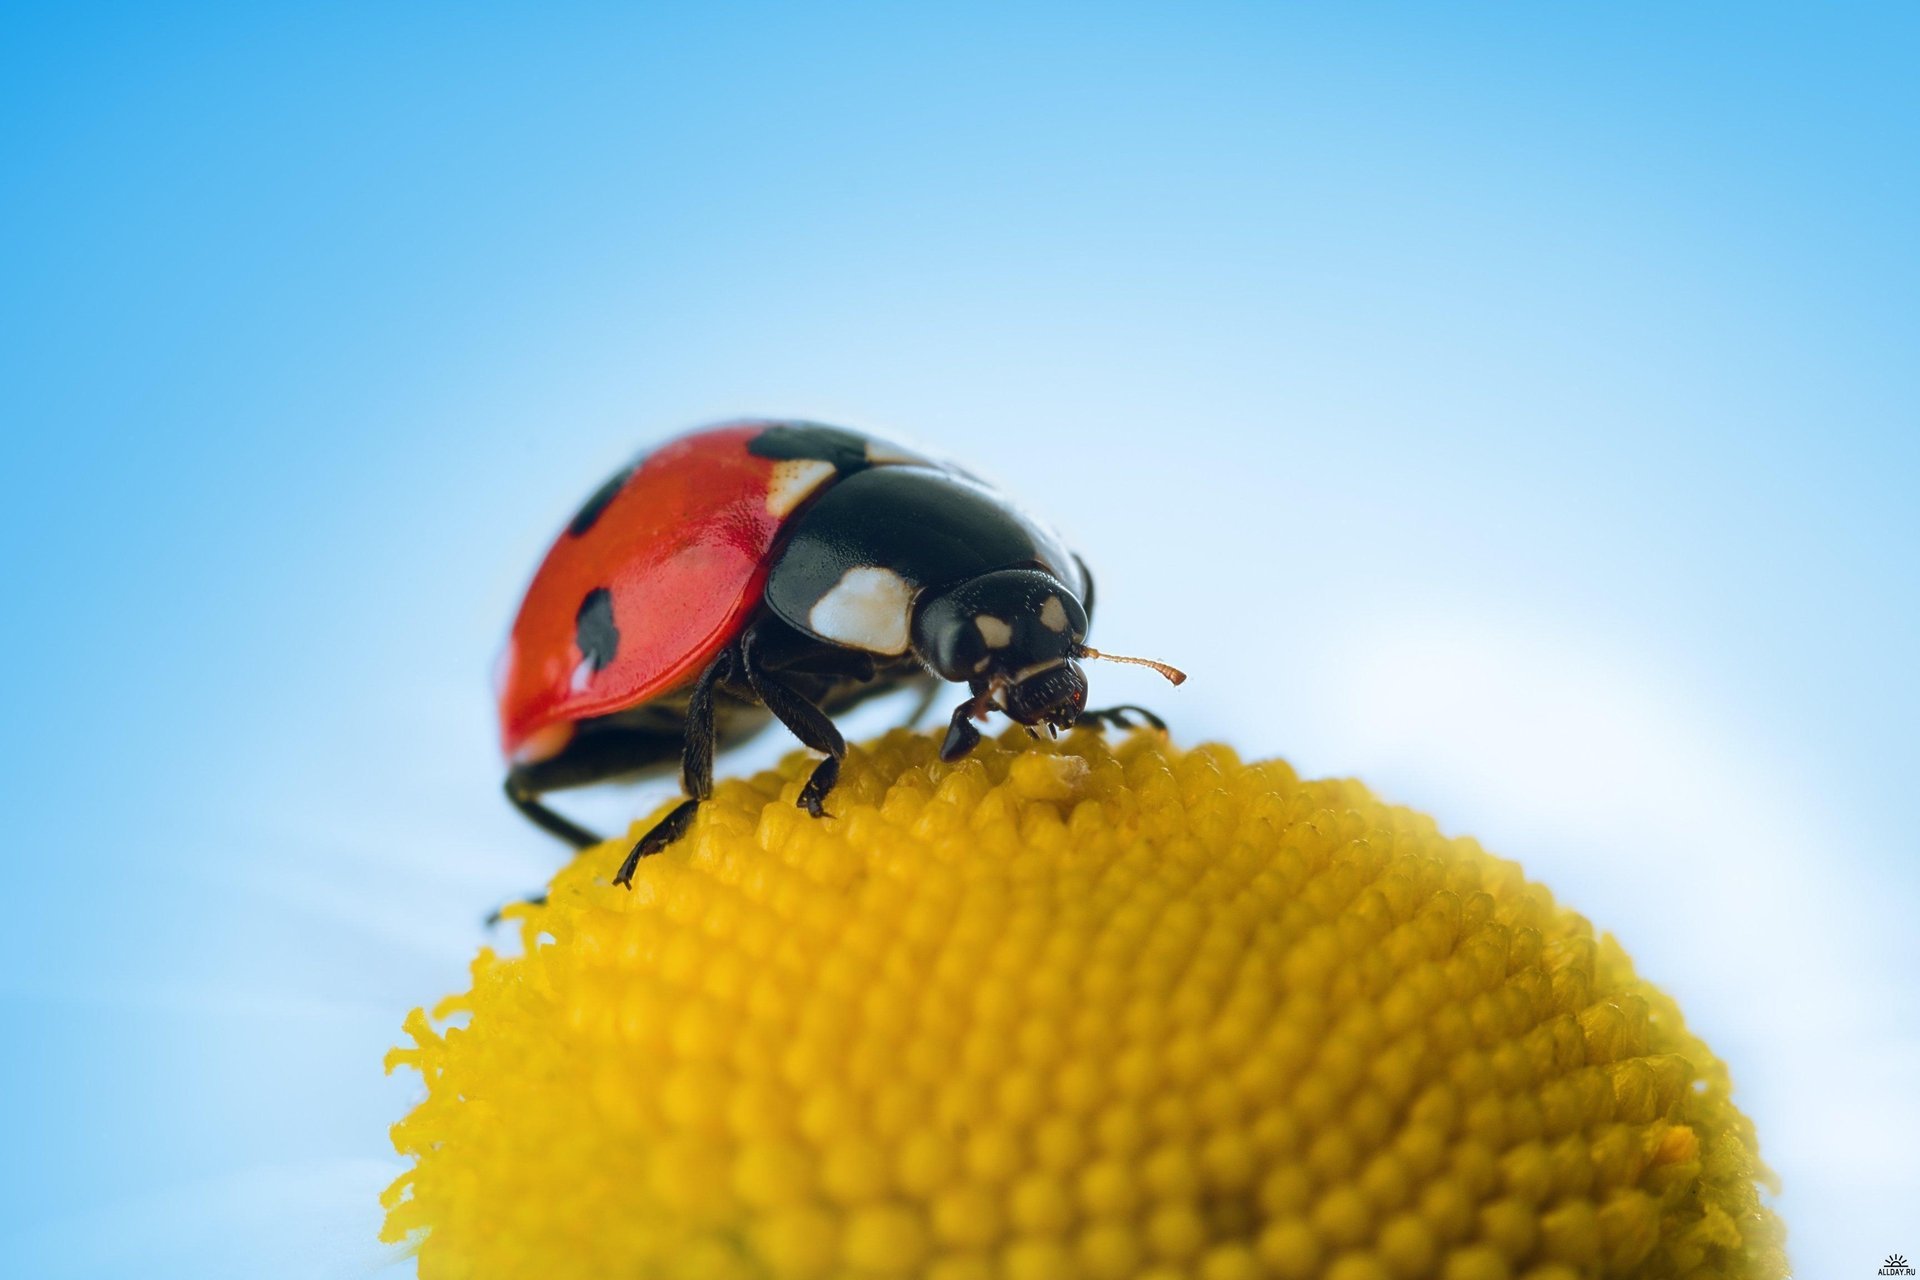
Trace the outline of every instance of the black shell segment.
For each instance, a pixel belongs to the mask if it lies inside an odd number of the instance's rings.
[[[876,570],[896,575],[910,593],[961,582],[998,569],[1027,566],[1044,568],[1077,597],[1087,588],[1076,556],[1050,531],[980,483],[947,470],[905,465],[869,468],[840,480],[799,514],[768,580],[764,598],[772,611],[797,630],[829,643],[845,643],[814,628],[812,611],[854,570]]]
[[[776,423],[749,442],[748,451],[753,455],[778,461],[813,460],[828,462],[843,476],[864,469],[874,463],[869,451],[870,437],[842,428],[809,422],[793,421]]]
[[[569,536],[576,538],[582,537],[591,530],[640,465],[633,463],[620,469],[589,497],[570,522],[566,531]]]

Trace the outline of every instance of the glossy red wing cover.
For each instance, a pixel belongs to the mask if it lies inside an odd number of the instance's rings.
[[[786,517],[769,508],[776,463],[746,449],[766,423],[719,427],[677,438],[646,456],[583,533],[562,532],[530,584],[502,659],[499,686],[502,746],[510,758],[522,752],[543,730],[628,708],[686,684],[721,651],[760,601],[773,547]],[[611,597],[613,653],[597,670],[577,642],[577,621],[589,596],[602,589]]]

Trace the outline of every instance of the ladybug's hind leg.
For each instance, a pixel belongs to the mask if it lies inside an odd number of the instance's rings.
[[[816,818],[827,816],[824,801],[838,781],[841,762],[847,752],[844,738],[824,711],[785,680],[763,665],[756,627],[742,639],[741,649],[746,677],[753,691],[773,716],[807,747],[825,753],[825,757],[813,770],[796,803]]]
[[[542,803],[537,792],[529,788],[523,779],[510,774],[505,783],[505,794],[514,807],[537,826],[580,851],[601,842],[602,837],[568,819]]]
[[[713,760],[715,745],[715,687],[730,677],[736,664],[732,648],[727,648],[699,675],[688,701],[682,760],[683,784],[687,797],[640,838],[621,865],[613,882],[629,888],[639,860],[669,846],[685,834],[701,802],[711,797],[713,786]]]

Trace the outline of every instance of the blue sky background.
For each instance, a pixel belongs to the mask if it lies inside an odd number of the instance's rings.
[[[551,532],[612,466],[660,435],[736,413],[807,415],[893,432],[978,464],[1070,532],[1102,578],[1098,643],[1175,659],[1195,677],[1175,695],[1136,671],[1100,669],[1096,699],[1149,698],[1188,740],[1215,736],[1317,773],[1352,773],[1513,857],[1624,943],[1726,1059],[1787,1189],[1779,1201],[1804,1275],[1869,1274],[1887,1252],[1920,1250],[1920,867],[1914,834],[1920,523],[1920,13],[1909,6],[787,6],[21,6],[0,17],[0,464],[9,955],[0,983],[0,1270],[33,1276],[337,1277],[381,1269],[372,1194],[399,1169],[384,1134],[418,1087],[378,1069],[407,1009],[461,985],[486,909],[541,882],[559,855],[498,799],[487,673],[522,584]],[[574,806],[609,825],[657,796],[612,793]]]

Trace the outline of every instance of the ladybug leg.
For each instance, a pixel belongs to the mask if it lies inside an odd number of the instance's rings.
[[[913,728],[921,721],[937,699],[942,685],[940,681],[930,679],[925,682],[923,691],[909,714],[902,723],[904,728]]]
[[[877,669],[872,655],[861,652],[832,649],[817,645],[810,651],[775,656],[768,651],[775,648],[763,642],[756,648],[755,668],[763,673],[779,672],[800,675],[834,677],[856,682],[868,682],[875,677]]]
[[[825,799],[837,782],[846,747],[843,737],[826,713],[778,676],[763,668],[756,659],[755,647],[756,635],[751,631],[742,641],[743,664],[749,685],[772,715],[807,747],[825,753],[825,758],[814,768],[796,803],[815,818],[829,816],[824,807]]]
[[[688,796],[636,842],[614,877],[614,883],[629,888],[639,860],[669,846],[686,833],[702,801],[712,796],[712,769],[715,740],[714,694],[717,685],[731,676],[735,658],[731,647],[720,654],[699,676],[689,696],[682,761],[683,785]]]
[[[948,762],[957,761],[971,752],[981,739],[981,734],[973,723],[973,703],[971,699],[957,707],[952,716],[948,732],[939,753],[942,760]]]
[[[988,709],[987,693],[983,690],[957,706],[951,717],[948,731],[939,753],[942,761],[950,763],[965,757],[977,746],[982,736],[973,721],[984,718]]]
[[[564,841],[577,850],[585,849],[601,842],[601,837],[566,818],[545,805],[538,799],[538,793],[529,788],[524,781],[514,776],[508,776],[504,789],[507,797],[514,807],[538,827]]]
[[[1167,725],[1160,717],[1145,708],[1130,704],[1121,704],[1108,708],[1082,711],[1076,719],[1076,724],[1086,724],[1096,729],[1107,723],[1119,728],[1129,729],[1137,727],[1132,718],[1137,716],[1141,723],[1160,732],[1167,731]]]
[[[684,800],[636,842],[621,865],[613,880],[613,884],[630,888],[639,860],[666,848],[684,835],[697,811],[702,798],[689,798]]]

